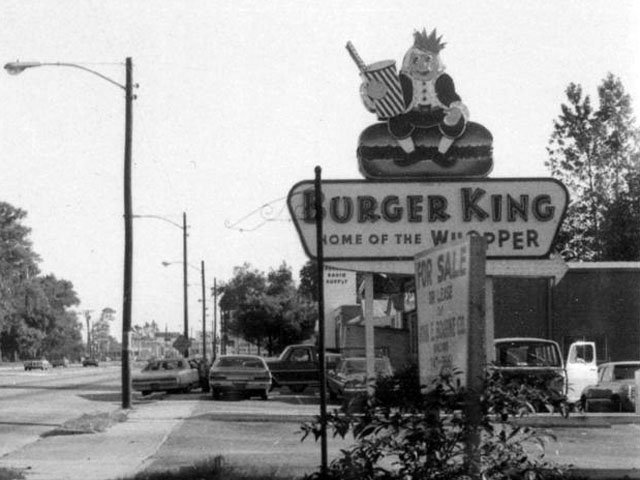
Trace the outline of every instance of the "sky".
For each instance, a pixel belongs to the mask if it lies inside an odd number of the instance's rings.
[[[155,320],[162,330],[182,331],[182,214],[187,214],[188,233],[189,321],[194,334],[202,328],[201,261],[205,262],[207,329],[212,321],[210,286],[231,279],[234,267],[247,263],[265,273],[286,262],[296,275],[307,260],[285,205],[286,195],[295,182],[314,178],[314,167],[321,166],[323,179],[361,179],[355,154],[359,133],[376,120],[359,101],[359,72],[344,47],[351,40],[367,64],[390,58],[400,64],[416,30],[437,28],[447,45],[440,55],[474,121],[486,126],[494,136],[494,168],[489,177],[546,177],[546,147],[568,83],[579,83],[595,101],[598,86],[609,72],[618,76],[640,109],[640,2],[611,0],[465,1],[248,1],[0,0],[0,61],[66,62],[82,65],[124,84],[126,56],[132,58],[137,97],[133,106],[133,214],[164,217],[134,219],[132,324]],[[92,310],[95,317],[107,306],[117,312],[112,332],[119,339],[121,328],[124,236],[123,207],[124,97],[122,90],[94,75],[73,68],[50,66],[30,69],[15,77],[0,71],[0,148],[3,166],[0,199],[26,211],[34,249],[41,256],[40,271],[72,282],[81,301],[77,311]]]

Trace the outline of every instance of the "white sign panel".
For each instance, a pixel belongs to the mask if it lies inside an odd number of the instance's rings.
[[[325,320],[324,324],[325,328],[325,347],[330,348],[337,348],[336,342],[334,310],[343,305],[353,305],[357,303],[357,296],[356,273],[353,271],[342,270],[326,266],[323,277],[324,281],[324,304]]]
[[[328,180],[322,182],[323,234],[324,257],[326,262],[352,261],[411,261],[418,252],[472,236],[481,236],[487,241],[487,258],[543,258],[547,256],[561,223],[568,201],[568,193],[561,183],[553,179],[480,179],[476,180],[440,180],[432,182],[411,182],[344,180]],[[315,206],[314,181],[303,181],[293,186],[288,197],[288,206],[307,255],[313,259],[316,253]]]
[[[484,247],[482,239],[469,237],[464,241],[425,251],[415,256],[415,268],[416,296],[418,323],[418,355],[421,385],[428,386],[441,374],[449,374],[456,370],[461,371],[460,379],[462,385],[467,385],[470,377],[480,372],[484,361]]]

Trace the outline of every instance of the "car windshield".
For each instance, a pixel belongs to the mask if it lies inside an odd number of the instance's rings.
[[[635,372],[640,369],[640,364],[626,364],[624,365],[615,365],[614,367],[613,376],[614,380],[618,380],[635,379]]]
[[[216,362],[216,366],[226,368],[236,368],[259,369],[264,369],[264,365],[262,361],[258,359],[250,357],[222,357]]]
[[[496,344],[496,364],[499,366],[511,367],[516,366],[535,366],[533,367],[546,366],[558,367],[562,366],[561,359],[557,348],[553,343],[538,341],[515,341],[511,342],[501,342]]]
[[[360,359],[349,359],[343,363],[341,369],[343,373],[348,374],[353,374],[366,373],[366,358]],[[387,362],[382,359],[376,359],[374,366],[376,375],[386,375],[390,373]]]
[[[182,360],[162,360],[160,361],[150,361],[145,367],[142,371],[149,371],[172,370],[182,369],[186,367]]]

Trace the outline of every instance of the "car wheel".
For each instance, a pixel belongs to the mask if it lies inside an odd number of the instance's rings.
[[[261,392],[260,397],[263,401],[267,401],[268,399],[268,389],[265,389],[265,390]]]
[[[212,388],[211,389],[211,395],[213,400],[219,400],[220,398],[220,392],[218,389]]]

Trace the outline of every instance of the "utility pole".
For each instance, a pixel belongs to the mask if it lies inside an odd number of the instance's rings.
[[[204,261],[201,261],[201,273],[202,295],[202,333],[203,337],[202,341],[203,353],[203,359],[206,365],[207,354],[206,351],[207,342],[206,341],[206,307],[205,284],[205,265]]]
[[[91,340],[91,329],[90,325],[91,315],[92,310],[84,310],[83,313],[85,318],[87,330],[87,353],[89,357],[92,357]]]
[[[126,57],[125,111],[125,135],[124,158],[124,220],[125,224],[124,253],[123,309],[122,326],[122,360],[121,366],[122,388],[122,409],[131,409],[131,396],[130,341],[132,306],[133,260],[133,226],[132,193],[132,124],[133,111],[132,104],[134,98],[132,74],[133,69],[131,57]]]
[[[188,275],[187,270],[188,266],[187,259],[187,227],[186,212],[183,212],[183,310],[183,319],[184,323],[183,328],[183,334],[187,342],[183,353],[185,357],[189,357],[189,350],[188,345],[189,339],[188,312]]]
[[[216,361],[217,337],[217,280],[214,276],[213,299],[213,318],[212,339],[213,347],[212,362]]]

